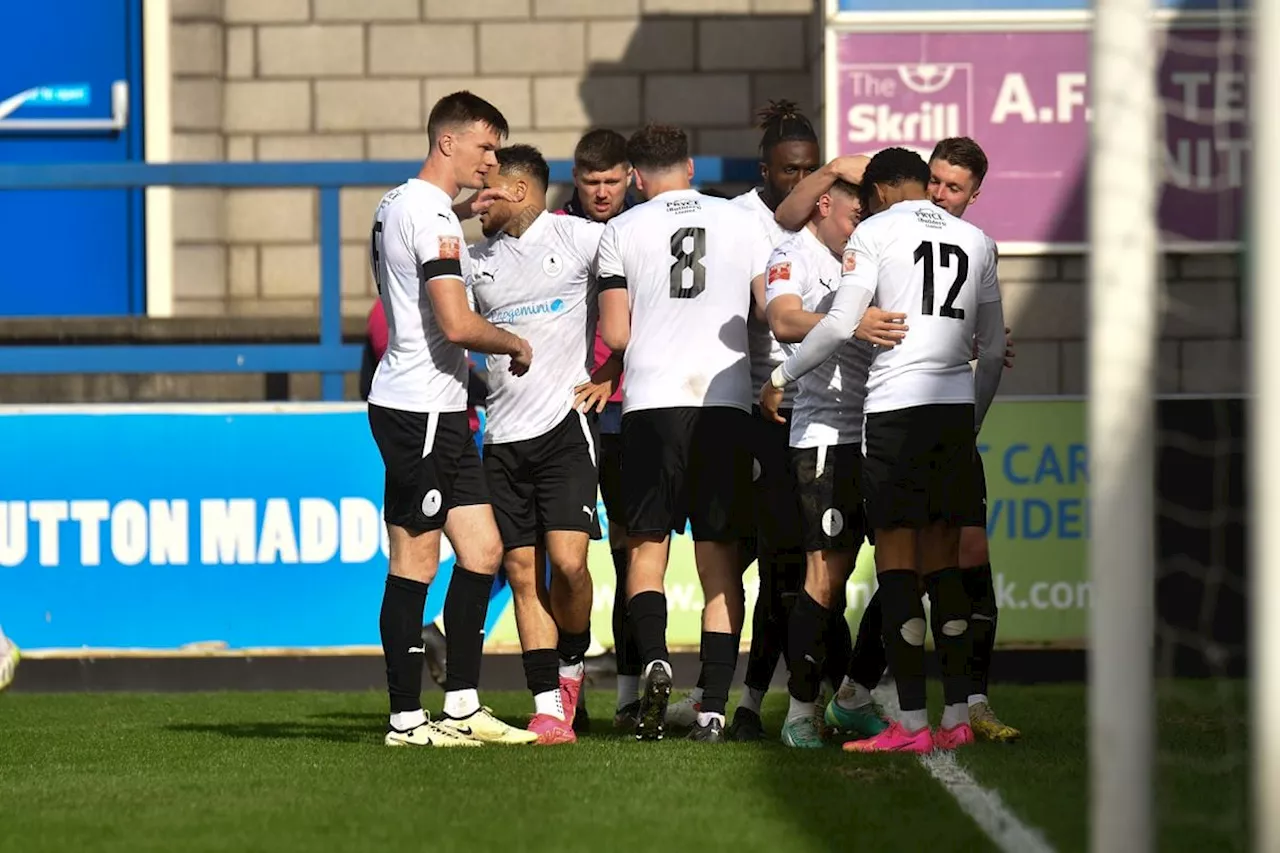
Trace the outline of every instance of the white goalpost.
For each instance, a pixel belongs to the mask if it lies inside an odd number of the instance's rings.
[[[1280,603],[1280,443],[1280,339],[1275,332],[1273,319],[1280,316],[1280,283],[1271,272],[1280,268],[1280,220],[1274,200],[1266,190],[1265,173],[1258,169],[1249,198],[1246,289],[1244,303],[1250,322],[1252,413],[1249,423],[1249,554],[1252,681],[1251,740],[1254,784],[1252,805],[1254,849],[1262,853],[1280,852],[1280,735],[1275,726],[1280,717],[1280,623],[1275,609]],[[1280,1],[1255,0],[1253,14],[1251,131],[1255,164],[1280,144]]]
[[[1153,693],[1155,457],[1154,400],[1159,323],[1157,78],[1156,43],[1151,17],[1152,0],[1095,0],[1091,63],[1092,116],[1088,202],[1090,252],[1088,282],[1088,422],[1091,535],[1087,557],[1095,594],[1090,624],[1089,695],[1092,838],[1090,848],[1095,853],[1142,853],[1153,849],[1152,782],[1154,699]]]

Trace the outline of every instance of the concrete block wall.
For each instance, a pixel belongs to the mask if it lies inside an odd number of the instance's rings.
[[[1242,268],[1237,255],[1216,254],[1208,255],[1167,255],[1163,263],[1162,338],[1159,347],[1157,387],[1159,393],[1215,394],[1241,393],[1245,390],[1243,324],[1241,305]],[[1080,256],[1004,257],[999,267],[1006,322],[1013,330],[1018,354],[1014,369],[1005,372],[1000,393],[1011,396],[1054,394],[1084,395],[1087,379],[1085,333],[1087,324],[1086,259]]]
[[[548,157],[568,157],[582,130],[607,125],[626,133],[652,118],[686,126],[698,154],[752,157],[758,141],[752,112],[772,97],[799,100],[820,127],[820,31],[813,0],[389,0],[172,0],[173,150],[177,160],[419,159],[426,154],[425,118],[435,99],[464,87],[495,101],[512,123],[512,140],[538,145]],[[318,293],[317,205],[314,191],[303,189],[241,190],[191,189],[175,192],[175,310],[183,316],[314,316]],[[1239,309],[1240,264],[1234,255],[1168,257],[1165,331],[1160,353],[1159,388],[1167,392],[1208,393],[1240,391],[1243,361]],[[1085,262],[1080,256],[1001,259],[1007,312],[1019,346],[1018,366],[1003,381],[1007,395],[1078,394],[1084,390]],[[364,315],[374,295],[367,263],[368,221],[383,187],[343,191],[343,313]]]
[[[512,125],[511,140],[537,144],[549,158],[568,157],[583,130],[600,124],[628,132],[651,118],[677,122],[691,130],[696,153],[751,156],[757,148],[752,112],[769,98],[790,97],[815,110],[813,0],[470,0],[174,0],[172,10],[174,158],[186,161],[421,159],[426,152],[425,122],[432,103],[453,90],[468,88],[498,104]],[[315,314],[318,294],[317,200],[308,189],[238,190],[194,189],[175,192],[175,312],[181,316],[303,316]],[[353,188],[343,193],[343,307],[346,314],[366,313],[374,292],[367,266],[368,219],[385,188]]]

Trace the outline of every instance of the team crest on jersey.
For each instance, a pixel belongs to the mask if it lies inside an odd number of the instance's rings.
[[[789,261],[775,264],[769,267],[768,271],[767,284],[771,285],[778,281],[790,280],[791,274],[791,264]]]
[[[461,242],[459,238],[455,236],[439,236],[438,241],[439,259],[460,259],[461,249]]]
[[[544,259],[542,263],[542,268],[545,274],[552,277],[558,276],[562,270],[563,266],[562,262],[558,256],[554,254],[549,254]]]
[[[856,267],[856,252],[852,249],[847,249],[843,252],[842,261],[842,273],[848,273],[853,272]]]

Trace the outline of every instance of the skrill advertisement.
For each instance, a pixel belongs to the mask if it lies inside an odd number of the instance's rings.
[[[837,151],[842,154],[870,154],[889,146],[907,146],[927,157],[936,142],[951,135],[972,136],[986,149],[991,165],[982,193],[968,216],[1001,243],[1075,244],[1084,242],[1089,138],[1092,115],[1089,77],[1090,37],[1084,30],[1047,32],[839,33],[835,65]],[[1249,150],[1247,130],[1247,44],[1237,31],[1213,29],[1161,30],[1159,82],[1162,99],[1160,164],[1164,187],[1160,203],[1161,228],[1167,243],[1218,243],[1238,241]]]

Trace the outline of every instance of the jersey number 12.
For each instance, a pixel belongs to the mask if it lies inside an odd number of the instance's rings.
[[[953,257],[956,262],[956,276],[938,313],[942,317],[964,320],[965,310],[953,306],[967,280],[969,267],[969,258],[961,247],[947,243],[941,243],[936,246],[940,251],[941,266],[945,269],[951,268]],[[929,241],[922,241],[915,251],[913,256],[916,264],[923,263],[923,280],[922,315],[934,315],[935,291],[935,244]]]

